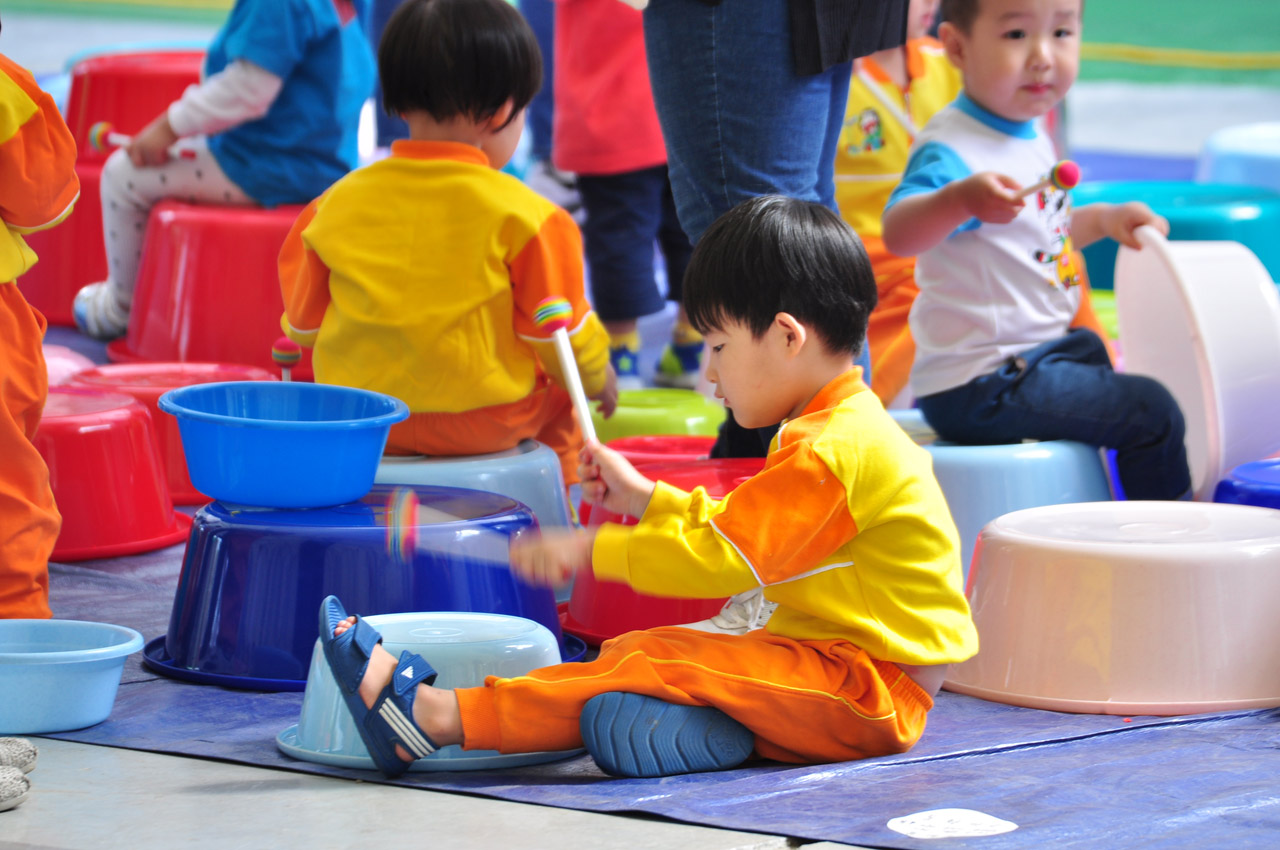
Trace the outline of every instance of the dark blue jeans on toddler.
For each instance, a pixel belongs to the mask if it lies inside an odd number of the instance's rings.
[[[946,441],[971,444],[1002,444],[1028,439],[1045,440],[1064,439],[1116,450],[1116,465],[1125,495],[1132,500],[1170,500],[1185,497],[1192,486],[1184,445],[1185,426],[1182,412],[1166,387],[1150,377],[1115,373],[1102,340],[1090,330],[1075,329],[1058,339],[1039,345],[1008,360],[996,370],[955,388],[919,398],[916,403],[929,424]]]
[[[594,310],[602,321],[634,319],[661,311],[667,299],[679,302],[684,273],[692,252],[692,246],[678,221],[665,164],[650,168],[604,176],[578,174],[578,189],[587,215],[582,229]],[[665,263],[668,285],[667,298],[659,292],[654,275],[654,241],[660,246]]]

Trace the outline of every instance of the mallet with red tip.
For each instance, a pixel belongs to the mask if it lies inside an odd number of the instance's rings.
[[[534,311],[534,324],[540,329],[551,331],[553,340],[573,405],[581,426],[586,444],[590,445],[598,442],[578,368],[569,340],[567,330],[573,314],[572,308],[568,300],[560,297],[549,297],[539,302]]]
[[[273,361],[281,367],[282,375],[282,381],[291,381],[291,367],[299,362],[301,358],[301,348],[299,344],[286,336],[281,336],[273,344],[271,354]]]
[[[100,121],[91,126],[88,136],[89,145],[96,151],[105,153],[109,146],[118,147],[126,146],[132,142],[132,137],[124,134],[113,131],[110,122]],[[197,153],[190,148],[177,145],[170,150],[176,155],[185,159],[196,159]]]
[[[1019,191],[1014,197],[1021,199],[1051,187],[1066,190],[1072,189],[1079,183],[1081,174],[1077,164],[1069,160],[1062,160],[1056,164],[1045,178]]]

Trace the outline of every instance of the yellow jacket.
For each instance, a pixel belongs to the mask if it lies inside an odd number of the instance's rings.
[[[799,640],[847,639],[878,660],[918,665],[960,662],[977,653],[977,634],[962,590],[958,535],[931,467],[930,455],[904,434],[853,369],[824,388],[797,418],[783,423],[761,471],[717,503],[700,487],[689,494],[660,483],[637,526],[604,525],[593,548],[593,572],[600,579],[625,581],[642,593],[711,598],[763,586],[764,597],[779,604],[767,625],[768,632]]]
[[[413,412],[460,412],[519,400],[531,393],[541,369],[563,384],[550,335],[532,323],[536,303],[549,296],[565,297],[574,309],[569,334],[588,396],[602,389],[608,364],[608,336],[584,297],[581,236],[570,216],[511,176],[492,168],[479,148],[459,143],[406,141],[393,142],[392,156],[346,175],[302,212],[285,242],[279,261],[285,312],[281,325],[291,338],[314,349],[313,364],[317,381],[381,391],[404,400]]]

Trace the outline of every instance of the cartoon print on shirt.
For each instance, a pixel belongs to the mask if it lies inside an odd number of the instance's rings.
[[[1049,239],[1048,250],[1036,250],[1033,254],[1036,261],[1047,268],[1046,281],[1050,287],[1066,289],[1080,284],[1080,274],[1076,263],[1069,230],[1071,208],[1069,192],[1049,186],[1036,194],[1037,210],[1045,224]]]
[[[846,120],[845,127],[856,125],[861,134],[861,141],[854,136],[847,148],[848,154],[856,154],[860,152],[870,153],[881,150],[884,146],[881,117],[876,109],[868,107],[860,112],[854,119]]]

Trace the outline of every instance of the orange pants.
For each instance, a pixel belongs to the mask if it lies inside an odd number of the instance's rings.
[[[604,644],[596,661],[550,666],[516,678],[489,677],[483,687],[457,690],[466,749],[488,749],[511,753],[569,749],[583,746],[578,721],[586,701],[604,692],[617,691],[649,695],[674,704],[715,706],[754,732],[756,753],[764,758],[795,763],[821,763],[848,760],[907,751],[921,735],[933,699],[895,665],[871,659],[865,652],[844,640],[798,641],[758,630],[742,636],[705,633],[676,626],[629,632]]]
[[[867,337],[871,360],[872,390],[885,406],[889,405],[907,386],[914,359],[915,346],[908,324],[910,309],[919,291],[914,278],[915,259],[898,257],[888,252],[879,239],[867,238],[865,244],[875,272],[879,300],[869,319]],[[1076,265],[1081,271],[1081,301],[1070,327],[1083,327],[1094,331],[1106,344],[1114,362],[1115,354],[1106,332],[1093,310],[1083,255],[1076,251]]]
[[[392,426],[385,451],[389,455],[416,454],[454,456],[491,453],[513,448],[526,439],[534,439],[547,445],[557,453],[567,486],[577,482],[578,455],[585,441],[573,412],[572,402],[568,392],[545,376],[541,376],[532,393],[516,402],[454,413],[423,412],[411,414],[407,420]]]
[[[32,442],[49,389],[41,341],[47,324],[39,311],[29,305],[14,283],[0,284],[0,618],[50,618],[48,599],[48,561],[61,527],[61,518],[53,499],[48,468]]]

